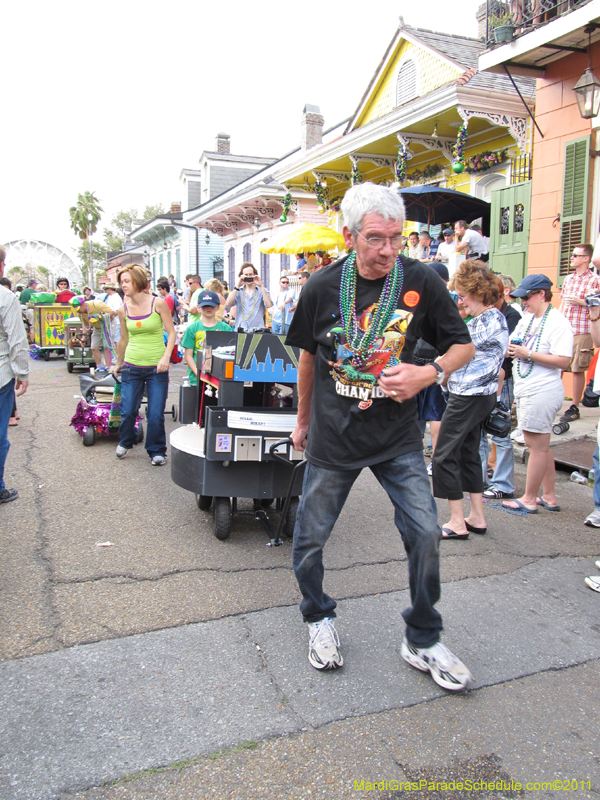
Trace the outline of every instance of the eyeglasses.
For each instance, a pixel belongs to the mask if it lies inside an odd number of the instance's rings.
[[[571,259],[576,258],[578,258],[589,257],[585,254],[575,254],[575,253],[570,256]]]
[[[280,282],[282,285],[289,284],[289,281],[285,280],[281,280]]]
[[[522,300],[528,301],[527,300],[531,299],[531,297],[539,293],[540,290],[536,290],[536,291],[529,292],[524,296],[522,298]]]
[[[381,249],[388,241],[393,249],[399,249],[402,245],[404,237],[400,235],[392,237],[365,237],[360,232],[356,231],[354,232],[362,238],[370,249]]]

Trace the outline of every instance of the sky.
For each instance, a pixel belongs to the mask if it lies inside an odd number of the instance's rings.
[[[304,0],[303,4],[281,2],[273,5],[234,0],[222,4],[187,0],[169,3],[152,0],[103,0],[96,2],[31,0],[27,3],[4,3],[0,15],[3,57],[0,219],[0,243],[22,238],[46,241],[68,252],[80,243],[71,230],[68,211],[83,191],[94,191],[103,209],[100,231],[118,211],[162,203],[167,211],[172,201],[183,201],[180,169],[197,167],[202,150],[214,150],[217,132],[229,133],[233,154],[280,157],[299,146],[301,113],[306,103],[319,106],[327,129],[352,115],[403,16],[407,25],[475,37],[475,12],[482,0],[462,0],[460,14],[448,12],[448,2],[428,0],[419,4],[386,0],[347,4],[325,0]]]

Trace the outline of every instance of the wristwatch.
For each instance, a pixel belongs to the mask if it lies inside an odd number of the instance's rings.
[[[440,364],[434,361],[430,364],[437,370],[437,374],[435,380],[435,384],[440,385],[442,384],[446,377],[445,373],[443,369]]]

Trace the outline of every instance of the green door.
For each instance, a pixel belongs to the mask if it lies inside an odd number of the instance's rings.
[[[524,182],[492,191],[490,234],[490,265],[495,273],[511,275],[517,286],[527,272],[527,254],[529,242],[531,199],[531,181]]]

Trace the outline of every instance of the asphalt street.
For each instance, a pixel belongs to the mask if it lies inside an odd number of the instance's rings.
[[[361,474],[326,548],[326,590],[338,599],[338,625],[345,662],[344,669],[322,675],[307,664],[308,635],[297,608],[300,597],[291,569],[291,545],[267,549],[267,537],[243,501],[227,542],[213,537],[211,513],[199,511],[191,494],[172,484],[169,467],[154,468],[140,445],[122,461],[115,458],[115,439],[103,439],[87,449],[69,423],[79,395],[78,376],[68,374],[62,358],[47,362],[33,362],[30,389],[19,402],[20,423],[11,431],[5,482],[20,491],[19,499],[0,508],[0,798],[110,800],[116,799],[279,798],[518,797],[600,797],[599,719],[600,597],[583,584],[600,554],[600,531],[582,525],[593,505],[591,488],[569,482],[569,472],[559,472],[557,490],[562,512],[517,517],[487,504],[488,534],[441,544],[443,640],[473,671],[475,686],[464,695],[450,695],[401,659],[402,611],[408,603],[406,558],[388,499],[368,471]],[[598,410],[588,409],[567,435],[594,437]],[[176,404],[183,368],[172,368],[169,405]],[[453,781],[474,783],[472,789],[430,787]],[[525,470],[517,460],[517,489],[522,492]],[[449,519],[447,503],[438,502],[440,524]],[[168,433],[180,424],[167,417]]]

